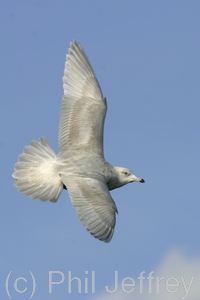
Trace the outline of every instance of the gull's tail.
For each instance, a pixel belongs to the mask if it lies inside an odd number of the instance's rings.
[[[15,170],[12,176],[16,179],[14,185],[18,190],[26,196],[28,196],[33,199],[39,199],[43,201],[47,201],[56,202],[58,199],[63,189],[63,184],[59,175],[57,157],[55,153],[45,138],[41,137],[39,141],[32,141],[30,145],[25,147],[23,153],[19,155],[18,161],[14,167]]]

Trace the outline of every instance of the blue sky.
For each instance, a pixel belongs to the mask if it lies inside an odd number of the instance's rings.
[[[1,214],[0,299],[9,299],[5,289],[7,275],[12,271],[8,281],[8,287],[12,299],[29,299],[32,291],[30,270],[36,279],[36,289],[33,300],[77,299],[138,299],[147,300],[152,299],[152,293],[138,294],[138,284],[132,293],[118,292],[110,294],[105,291],[105,286],[114,287],[114,272],[118,271],[119,282],[128,277],[137,278],[142,270],[146,276],[153,270],[160,276],[171,276],[179,278],[195,278],[188,295],[190,300],[198,300],[200,295],[200,288],[195,287],[195,280],[200,279],[199,198],[199,157],[200,141],[199,137],[200,87],[200,21],[199,17],[200,1],[76,1],[72,0],[64,1],[17,1],[0,1],[0,52],[1,62],[0,75],[1,81],[0,98],[1,103],[0,114]],[[62,95],[62,80],[65,58],[70,42],[74,39],[80,41],[94,69],[108,104],[104,138],[104,150],[107,161],[114,165],[125,166],[147,181],[144,185],[133,183],[111,193],[117,205],[119,213],[113,240],[108,244],[99,241],[90,236],[78,220],[69,199],[68,193],[64,191],[56,204],[33,201],[19,193],[13,186],[12,172],[14,164],[25,146],[32,140],[45,136],[58,153],[58,130],[60,107]],[[81,293],[77,293],[77,282],[73,281],[71,294],[68,288],[68,271],[74,277],[79,277],[82,284]],[[52,293],[49,292],[49,271],[59,271],[59,274],[53,273],[53,280],[58,282],[65,276],[64,283],[52,285]],[[95,293],[91,293],[91,271],[95,272]],[[88,278],[89,285],[88,294],[84,291],[85,278]],[[162,299],[168,299],[169,293],[164,296],[164,286],[160,293]],[[170,294],[171,299],[181,299],[178,293]],[[16,280],[20,277],[27,278],[27,283],[22,279]],[[24,288],[28,288],[26,292],[20,293]]]

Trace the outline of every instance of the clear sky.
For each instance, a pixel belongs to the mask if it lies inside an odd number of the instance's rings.
[[[38,300],[87,299],[91,300],[130,299],[144,300],[157,299],[180,299],[199,300],[200,294],[200,246],[199,230],[200,226],[200,203],[199,180],[200,158],[200,1],[194,1],[109,1],[51,0],[17,1],[1,0],[0,5],[0,83],[0,174],[1,182],[0,197],[1,201],[0,220],[1,242],[0,251],[0,299],[9,299],[5,289],[6,277],[11,299],[30,299],[33,286],[30,270],[36,280],[36,291],[31,299]],[[80,223],[70,202],[68,194],[65,190],[56,204],[33,201],[19,193],[13,186],[12,172],[19,155],[30,141],[45,136],[58,153],[58,130],[60,107],[62,95],[62,80],[65,58],[70,42],[74,39],[80,41],[94,69],[108,104],[104,138],[105,157],[110,164],[128,167],[138,176],[145,179],[145,184],[134,183],[111,192],[119,211],[114,237],[110,243],[106,244],[93,238]],[[115,288],[114,273],[118,275],[119,289],[112,293],[107,292]],[[156,277],[164,277],[159,286]],[[77,277],[70,286],[70,277]],[[78,294],[78,279],[81,286]],[[152,270],[153,280],[149,274]]]

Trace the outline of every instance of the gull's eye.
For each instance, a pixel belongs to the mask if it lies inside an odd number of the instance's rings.
[[[128,176],[129,173],[126,171],[122,172],[124,173],[124,175]]]

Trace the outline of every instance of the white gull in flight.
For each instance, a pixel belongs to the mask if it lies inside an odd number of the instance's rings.
[[[110,194],[109,190],[115,189],[131,182],[145,182],[143,179],[136,176],[129,170],[123,167],[112,166],[104,160],[103,145],[103,138],[104,120],[106,115],[107,105],[92,67],[84,51],[79,43],[75,41],[70,44],[70,47],[66,59],[63,80],[63,84],[64,94],[62,100],[61,112],[59,130],[59,154],[57,155],[43,136],[39,141],[32,141],[30,145],[25,147],[23,153],[19,155],[18,161],[14,167],[15,171],[12,175],[15,179],[14,185],[21,193],[33,199],[55,202],[57,201],[63,189],[67,189],[72,203],[76,210],[77,216],[88,231],[96,238],[105,242],[109,242],[113,236],[116,219],[117,208],[115,203]]]

